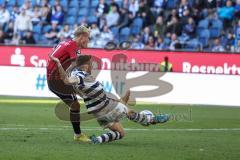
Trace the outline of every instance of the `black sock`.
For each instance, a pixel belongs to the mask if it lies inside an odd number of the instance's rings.
[[[75,134],[81,134],[80,123],[80,113],[81,112],[77,111],[70,110],[70,118],[73,128]]]

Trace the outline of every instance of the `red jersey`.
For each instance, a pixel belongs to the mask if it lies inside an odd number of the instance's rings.
[[[64,69],[66,69],[70,66],[71,62],[70,60],[76,59],[79,54],[80,56],[80,52],[79,47],[78,47],[76,42],[72,40],[68,40],[66,41],[60,42],[54,50],[52,54],[54,57],[58,58],[60,62],[63,66]],[[47,79],[49,79],[53,73],[54,72],[56,71],[57,67],[55,62],[50,59],[48,60],[47,71]],[[54,76],[59,76],[55,74]],[[57,73],[58,75],[58,72]]]

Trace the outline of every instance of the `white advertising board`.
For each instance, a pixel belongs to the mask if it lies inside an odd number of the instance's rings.
[[[167,73],[158,80],[164,81],[170,83],[174,88],[169,92],[160,96],[156,96],[149,98],[140,98],[136,97],[137,102],[151,102],[156,103],[179,104],[194,104],[215,105],[236,106],[240,106],[240,76],[234,75],[217,75],[197,74],[175,73]],[[0,66],[0,95],[22,96],[41,97],[55,97],[55,95],[48,90],[46,76],[46,68],[20,67],[10,67]],[[123,94],[126,81],[122,82],[119,78],[118,81],[111,81],[111,71],[104,70],[100,72],[97,78],[103,85],[105,90],[109,92],[116,93],[116,89],[119,94]],[[145,91],[154,89],[159,86],[149,84],[147,85],[137,86],[130,88],[134,91]],[[131,72],[126,75],[127,79],[130,79],[139,75],[142,75],[146,72]],[[116,72],[114,75],[118,75],[117,72],[121,71],[114,71]],[[158,73],[152,73],[155,74],[160,74]]]

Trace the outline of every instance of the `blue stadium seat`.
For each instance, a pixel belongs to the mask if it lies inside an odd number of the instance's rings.
[[[164,38],[164,44],[165,42],[166,46],[169,46],[171,42],[171,40],[167,37]]]
[[[87,16],[88,14],[88,9],[86,8],[80,8],[78,14],[80,16]]]
[[[40,34],[36,33],[34,33],[33,36],[37,44],[38,42],[39,44],[40,38]]]
[[[77,21],[78,25],[79,24],[87,17],[83,16],[78,16]]]
[[[17,4],[18,6],[22,6],[24,4],[25,0],[17,0]],[[33,0],[30,2],[35,1]]]
[[[74,16],[70,16],[66,18],[66,23],[70,25],[74,25],[75,23],[75,17]]]
[[[33,28],[33,32],[37,34],[41,34],[42,31],[40,30],[42,30],[42,26],[40,25],[34,25]]]
[[[136,20],[135,18],[131,26],[131,33],[134,35],[136,35],[140,33],[142,28],[143,22],[144,21],[140,18],[136,18]]]
[[[220,36],[221,34],[221,30],[218,28],[210,28],[210,37],[212,38],[216,38]]]
[[[58,25],[58,27],[57,27],[60,32],[62,30],[64,26],[62,25]]]
[[[0,0],[0,5],[3,5],[5,1],[6,0]]]
[[[201,48],[200,44],[201,45],[199,41],[197,40],[199,39],[190,39],[190,40],[186,42],[186,45],[184,49],[188,50],[189,51],[197,51]]]
[[[209,24],[209,23],[208,19],[204,19],[200,21],[199,20],[198,27],[204,28],[208,28]]]
[[[68,5],[68,0],[60,0],[60,4],[63,6],[64,10],[67,9]],[[52,6],[54,6],[55,2],[55,0],[49,0],[49,4]]]
[[[43,27],[43,33],[44,33],[48,32],[51,28],[51,25],[47,25]]]
[[[120,42],[126,41],[128,38],[130,34],[130,30],[129,27],[123,27],[125,28],[121,29],[119,37]]]
[[[199,35],[199,37],[208,37],[209,39],[210,35],[209,29],[204,29]]]
[[[68,0],[61,0],[60,3],[64,8],[67,8],[68,6]],[[71,1],[70,0],[70,2],[71,2]]]
[[[92,0],[91,2],[91,6],[92,8],[96,8],[99,2],[98,0]]]
[[[76,16],[78,11],[77,8],[70,8],[68,11],[68,16]]]
[[[118,40],[119,36],[119,28],[117,27],[114,27],[110,28],[110,29],[114,36],[114,39]]]
[[[13,6],[16,5],[16,0],[10,0],[8,1],[7,2],[8,7],[9,6]]]
[[[45,45],[47,44],[47,40],[45,36],[41,34],[40,36],[39,34],[39,38],[40,44]]]
[[[79,7],[84,8],[88,8],[89,6],[89,0],[80,0]]]
[[[109,0],[105,0],[105,4],[106,2],[109,6],[110,5],[111,1]]]
[[[95,16],[96,8],[90,8],[89,15],[90,16]]]
[[[37,4],[36,0],[31,0],[31,2],[32,6],[38,5]],[[18,1],[18,3],[19,3],[19,2]]]
[[[92,24],[93,23],[97,23],[97,19],[96,16],[89,16],[87,19],[88,23]]]
[[[178,4],[178,0],[167,0],[166,4],[166,8],[170,10],[171,9],[172,9],[176,8]]]
[[[69,7],[73,7],[78,8],[79,6],[79,1],[77,0],[71,0],[69,4]]]
[[[11,13],[13,10],[13,6],[11,5],[12,6],[7,6],[7,10]]]
[[[223,28],[223,22],[222,21],[218,19],[215,19],[211,21],[211,25],[212,24],[210,28],[210,37],[213,38],[219,37],[221,34],[221,32]]]
[[[188,3],[190,7],[193,7],[195,3],[195,0],[188,0]]]
[[[123,2],[122,1],[118,1],[116,2],[119,7],[121,8],[123,6]]]
[[[209,20],[208,19],[204,19],[200,21],[199,22],[197,28],[197,35],[198,35],[204,30],[208,28],[209,24]]]
[[[199,35],[199,38],[198,39],[200,43],[201,43],[203,47],[207,47],[208,45],[209,40],[210,36],[210,31],[207,29],[205,29],[201,31]]]
[[[219,19],[215,19],[210,22],[212,23],[211,27],[219,28],[222,29],[223,27],[223,22]]]
[[[208,29],[209,23],[208,19],[204,19],[200,21],[199,22],[198,27],[206,29],[207,27]]]
[[[53,6],[55,2],[55,0],[50,0],[49,3],[52,7]]]

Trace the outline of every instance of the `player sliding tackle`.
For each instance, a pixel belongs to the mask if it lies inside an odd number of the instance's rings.
[[[61,64],[58,59],[50,55],[50,58],[57,64],[61,78],[65,84],[69,85],[73,85],[74,88],[77,94],[82,97],[84,101],[88,111],[88,113],[93,114],[96,118],[98,122],[102,127],[111,129],[110,131],[97,137],[95,135],[91,136],[92,143],[96,144],[101,143],[108,142],[120,139],[124,137],[125,133],[120,121],[123,117],[127,117],[130,120],[147,126],[148,125],[167,122],[169,120],[169,116],[166,114],[160,114],[150,118],[147,115],[139,113],[130,109],[125,105],[128,100],[130,94],[129,90],[123,101],[117,100],[112,99],[108,97],[103,89],[103,86],[97,81],[95,79],[91,74],[92,68],[92,63],[91,56],[87,55],[83,55],[79,56],[76,60],[76,66],[71,72],[69,76],[65,70],[64,70]]]

